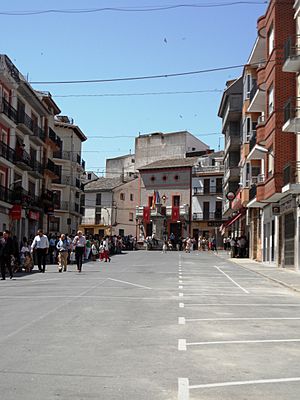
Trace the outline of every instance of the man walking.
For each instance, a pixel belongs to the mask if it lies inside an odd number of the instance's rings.
[[[45,273],[46,261],[46,256],[48,252],[49,248],[49,242],[47,236],[45,235],[44,234],[42,229],[39,229],[32,243],[31,248],[31,252],[35,251],[36,249],[38,267],[39,271]]]
[[[83,237],[82,231],[78,231],[73,241],[73,245],[75,248],[75,255],[77,267],[77,271],[80,272],[81,272],[82,268],[83,257],[85,249],[86,241],[86,239],[84,235]]]
[[[11,257],[14,253],[14,245],[13,240],[10,235],[10,231],[6,230],[5,230],[3,234],[3,238],[1,239],[0,252],[1,274],[1,280],[5,280],[6,278],[6,270],[8,269],[11,280],[13,277],[13,271],[11,263]]]

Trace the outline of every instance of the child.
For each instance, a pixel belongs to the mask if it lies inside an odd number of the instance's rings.
[[[165,241],[162,248],[162,253],[166,253],[167,249],[168,249],[168,245],[166,241]]]
[[[30,252],[26,252],[25,255],[24,264],[24,268],[26,273],[30,273],[32,271],[33,267],[33,262]]]

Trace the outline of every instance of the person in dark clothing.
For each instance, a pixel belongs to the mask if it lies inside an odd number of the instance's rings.
[[[6,271],[8,268],[10,279],[14,278],[13,277],[13,272],[11,262],[11,256],[14,254],[15,248],[13,240],[10,235],[10,231],[6,230],[5,230],[3,234],[3,238],[1,240],[0,256],[1,272],[1,280],[5,280],[6,278]]]

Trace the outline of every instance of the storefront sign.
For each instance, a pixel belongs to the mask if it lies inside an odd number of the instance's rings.
[[[38,212],[32,211],[30,210],[28,214],[29,219],[36,220],[34,221],[39,221],[40,215],[40,213]]]
[[[206,224],[210,227],[220,227],[222,224],[222,222],[220,221],[210,221]]]
[[[22,209],[21,205],[14,204],[9,213],[12,219],[13,220],[20,220],[21,218]]]
[[[294,197],[290,196],[289,196],[281,200],[280,203],[280,209],[281,213],[282,213],[293,210],[296,208],[296,202]]]

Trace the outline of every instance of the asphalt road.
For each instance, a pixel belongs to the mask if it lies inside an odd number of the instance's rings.
[[[95,400],[184,400],[281,399],[298,400],[300,396],[300,295],[239,266],[209,253],[166,253],[140,251],[113,257],[111,263],[90,262],[84,265],[82,274],[76,273],[74,265],[65,273],[59,274],[54,266],[48,266],[46,274],[35,273],[0,282],[1,315],[0,334],[0,400]]]

